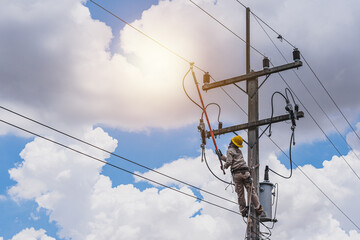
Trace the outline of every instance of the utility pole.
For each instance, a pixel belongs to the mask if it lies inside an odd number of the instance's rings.
[[[250,57],[250,51],[251,47],[250,40],[250,9],[246,7],[246,74],[244,75],[212,83],[205,83],[202,88],[202,89],[206,91],[214,88],[237,83],[235,82],[246,81],[246,92],[248,96],[248,123],[219,129],[212,131],[215,136],[227,133],[248,129],[248,164],[255,189],[259,196],[259,126],[292,119],[290,115],[285,115],[274,117],[270,119],[259,120],[259,106],[258,101],[259,95],[259,91],[258,77],[265,76],[269,77],[270,74],[280,72],[286,70],[300,67],[302,64],[299,57],[294,58],[294,62],[292,63],[270,68],[267,65],[263,70],[255,72],[251,70]],[[247,240],[260,240],[260,230],[259,219],[256,215],[254,208],[251,208],[251,216],[248,217]],[[298,112],[296,118],[300,118],[304,116],[303,112]],[[210,136],[210,132],[206,131],[205,135],[208,139]]]
[[[259,144],[252,145],[257,141],[259,135],[258,126],[256,126],[248,129],[248,165],[250,169],[251,176],[253,180],[253,185],[259,196],[259,190],[258,186],[259,178]],[[251,78],[247,80],[248,106],[248,122],[253,122],[258,121],[259,117],[258,96],[258,78]],[[249,74],[251,70],[250,51],[250,9],[246,7],[246,73]],[[256,239],[256,236],[259,236],[259,222],[251,219],[249,215],[248,221],[249,221],[247,232],[248,239]],[[256,217],[256,214],[254,208],[251,208],[250,215]]]

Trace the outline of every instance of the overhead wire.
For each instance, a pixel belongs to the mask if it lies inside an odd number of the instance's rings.
[[[195,104],[197,106],[203,111],[203,108],[196,102],[194,102],[196,101],[192,99],[187,92],[185,86],[185,79],[187,75],[188,75],[191,70],[191,68],[189,68],[189,69],[183,78],[182,83],[183,89],[186,95],[189,99],[189,100]]]
[[[322,190],[321,188],[317,186],[315,182],[308,176],[305,173],[293,160],[294,166],[295,164],[300,171],[300,172],[305,175],[308,179],[310,181],[315,185],[318,189],[344,216],[350,221],[360,230],[360,228],[343,212]],[[130,26],[129,24],[111,12],[104,8],[98,4],[91,0],[89,0],[93,3],[106,11],[112,15]],[[276,142],[270,137],[269,138],[273,143],[283,154],[289,158],[286,154]],[[243,112],[247,115],[246,113],[238,103],[224,90],[223,90],[235,103]],[[133,28],[144,35],[147,36],[139,30],[132,26],[131,27]],[[205,73],[206,72],[197,66],[195,65],[193,66],[197,68]],[[259,51],[257,50],[253,49],[261,55],[266,56]],[[289,43],[292,47],[293,46],[292,44],[288,42],[285,38],[282,37],[282,39]],[[182,57],[180,58],[189,63],[191,62],[187,60],[186,59]],[[161,46],[165,48],[165,46],[161,44],[158,44]],[[303,59],[305,59],[303,55],[301,55]],[[227,30],[231,30],[227,28],[226,26]],[[176,53],[175,55],[179,57]]]
[[[228,185],[234,185],[234,183],[230,182],[228,182],[222,179],[215,174],[211,169],[207,161],[206,154],[205,155],[205,151],[206,150],[202,149],[202,157],[204,160],[208,169],[213,176],[220,181]]]
[[[277,34],[279,38],[284,41],[288,43],[288,44],[294,48],[295,48],[295,46],[280,34],[276,31],[268,24],[262,19],[256,15],[253,11],[250,10],[250,11],[252,14],[253,15],[262,22],[275,33]],[[246,9],[248,8],[248,7],[238,0],[234,0],[237,2],[241,5]]]
[[[92,0],[89,1],[91,2],[108,13],[132,28],[138,32],[154,42],[171,53],[188,63],[192,65],[199,70],[205,73],[205,70],[202,69],[185,58],[170,49],[161,43],[142,31],[132,25],[104,7]],[[201,109],[202,109],[202,107],[192,99],[186,91],[184,84],[184,80],[188,74],[190,70],[189,68],[189,70],[185,75],[183,79],[183,88],[188,98]],[[224,93],[235,102],[236,105],[244,112],[245,112],[239,104],[222,88],[221,88]],[[211,78],[215,81],[215,80],[212,76]],[[241,39],[240,35],[238,37]],[[255,47],[253,49],[256,51]]]
[[[192,0],[188,0],[197,7],[214,20],[219,24],[222,26],[239,39],[245,43],[246,43],[246,40],[245,40],[224,24],[216,18],[203,8],[197,4]],[[259,54],[264,57],[266,56],[258,50],[254,47],[250,45],[251,48]]]
[[[179,54],[169,48],[160,42],[149,35],[142,31],[123,19],[118,16],[112,12],[96,2],[92,0],[88,0],[98,7],[102,9],[114,17],[119,20],[133,29],[146,37],[158,45],[174,55],[186,62],[190,64],[191,62]],[[196,68],[205,73],[205,70],[201,69],[199,66],[193,65]]]
[[[173,188],[167,185],[143,176],[139,174],[130,171],[113,164],[109,163],[106,161],[88,154],[66,145],[46,137],[34,132],[21,127],[11,123],[2,119],[0,119],[0,123],[1,122],[8,125],[18,129],[35,136],[52,143],[84,156],[94,160],[105,164],[125,172],[146,180],[153,183],[157,184],[163,187],[174,191],[202,202],[204,202],[215,207],[231,212],[238,215],[242,215],[238,212],[233,210],[219,205],[191,194],[182,191],[175,188]]]
[[[360,181],[360,177],[356,172],[349,162],[348,162],[335,144],[326,133],[307,108],[295,93],[290,86],[286,81],[280,72],[278,74],[282,80],[287,86],[294,94],[296,98],[300,103],[305,110],[309,115],[314,122],[324,135],[331,144],[336,151],[341,157],[355,175]],[[327,116],[331,123],[333,123],[329,117],[325,112],[318,102],[311,93],[302,80],[299,76],[299,75],[295,73],[298,77],[303,86],[304,86],[317,104],[326,116]],[[285,60],[287,62],[286,58],[284,56],[280,50],[276,47],[277,51],[278,50]],[[264,28],[262,26],[263,31],[265,32],[269,39],[271,39],[270,37]],[[272,62],[270,60],[270,65],[274,66]],[[275,46],[275,43],[271,40],[271,41]],[[338,130],[338,132],[342,137],[342,135]],[[332,125],[337,129],[334,124]],[[349,144],[347,144],[347,145],[351,148]],[[258,22],[260,26],[262,25]],[[344,141],[347,143],[346,140]]]
[[[309,88],[306,86],[304,82],[301,78],[297,73],[297,72],[293,70],[293,72],[299,80],[310,95],[316,104],[327,118],[332,125],[340,136],[344,142],[354,154],[357,158],[359,161],[360,159],[360,158],[344,137],[326,112],[311,92]],[[255,18],[260,26],[267,36],[279,53],[288,64],[288,62],[286,58],[282,52],[277,46],[271,38],[267,32],[264,28],[260,23],[257,18]]]
[[[0,105],[0,109],[2,109],[13,114],[46,128],[65,136],[72,139],[99,150],[109,154],[115,157],[131,163],[135,165],[143,168],[147,170],[155,173],[180,183],[195,189],[213,196],[218,198],[235,204],[238,205],[238,203],[208,191],[195,186],[194,185],[181,180],[153,169],[144,165],[131,160],[100,147],[88,142],[64,132],[57,129],[46,124],[42,123],[24,115]]]
[[[324,197],[328,199],[344,216],[356,227],[360,230],[360,229],[356,223],[339,207],[321,188],[302,170],[300,166],[299,167],[293,159],[292,162],[307,179],[324,195]],[[285,152],[272,138],[267,135],[266,135],[271,142],[290,160],[290,157]],[[231,97],[230,97],[238,107],[238,108],[244,112],[246,116],[248,115],[240,105]],[[262,131],[261,127],[259,127]]]
[[[360,177],[353,168],[350,164],[345,158],[344,156],[336,146],[335,144],[326,133],[320,125],[309,111],[299,98],[291,88],[289,84],[288,84],[280,73],[278,73],[283,81],[291,91],[292,91],[296,98],[302,106],[312,119],[331,144],[339,155],[345,162],[357,178],[360,180]]]
[[[339,206],[322,190],[306,173],[293,161],[293,163],[308,180],[325,196],[341,213],[355,226],[360,230],[360,229],[355,223]],[[275,141],[270,137],[269,138],[274,145],[288,158],[290,158],[289,157]],[[247,114],[237,103],[236,105],[247,115]],[[235,103],[235,101],[231,96],[231,98]],[[283,80],[286,84],[286,82],[283,78]],[[287,85],[290,89],[291,89],[289,85]],[[297,99],[298,99],[295,93],[294,93]],[[289,45],[293,46],[292,44]],[[284,39],[286,38],[281,38]],[[345,162],[347,162],[346,160]]]
[[[308,62],[305,57],[301,54],[301,56],[304,60],[306,64],[314,75],[317,80],[322,87],[325,91],[333,103],[341,114],[344,119],[345,119],[347,123],[355,134],[359,140],[360,142],[360,137],[347,118],[344,114],[342,110],[340,109],[338,105],[333,98],[329,92],[325,87],[322,82],[313,69]]]
[[[308,67],[318,82],[324,90],[335,106],[347,123],[351,129],[358,139],[360,142],[360,137],[350,122],[329,92],[318,76],[302,53],[300,53],[301,56],[305,63]],[[267,23],[252,11],[250,9],[250,11],[257,21],[261,21],[264,25],[265,25],[272,31],[276,34],[277,34],[279,38],[289,44],[291,47],[296,48],[294,44],[293,44],[285,38]],[[278,50],[280,52],[281,52],[272,40],[259,22],[258,22],[259,24],[263,29],[271,40]],[[245,8],[249,8],[248,7],[238,0],[234,0],[237,2]],[[285,58],[282,53],[280,54]]]

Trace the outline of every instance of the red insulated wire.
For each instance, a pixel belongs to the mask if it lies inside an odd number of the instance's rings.
[[[217,154],[218,150],[218,149],[213,132],[211,126],[207,113],[202,97],[195,74],[191,65],[191,69],[194,81],[200,98],[203,110],[205,114],[209,129],[211,135],[216,151]],[[221,169],[223,172],[224,175],[225,173],[222,162],[220,158],[220,156],[218,156],[220,161]]]

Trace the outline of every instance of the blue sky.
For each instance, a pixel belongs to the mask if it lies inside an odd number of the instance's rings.
[[[236,195],[210,175],[204,164],[200,162],[200,137],[197,127],[201,112],[187,98],[182,89],[181,81],[189,65],[90,2],[70,0],[52,5],[41,0],[34,4],[20,0],[16,3],[5,3],[0,21],[0,34],[8,37],[0,41],[0,77],[6,90],[2,90],[1,105],[103,147],[116,154],[232,199],[236,201]],[[239,218],[198,201],[183,198],[162,188],[106,165],[82,162],[82,158],[47,144],[4,125],[0,129],[0,204],[1,214],[0,239],[110,239],[100,233],[107,226],[107,234],[122,239],[138,239],[146,233],[150,239],[180,239],[199,236],[204,239],[218,239],[218,235],[234,240],[244,228],[234,224]],[[354,76],[360,63],[357,57],[358,50],[351,47],[360,37],[356,12],[360,7],[354,0],[352,8],[334,1],[326,2],[326,9],[315,3],[295,3],[285,0],[279,3],[271,1],[263,5],[249,1],[243,1],[297,46],[307,58],[355,129],[359,120],[360,106],[357,91],[360,87]],[[187,59],[206,69],[217,79],[243,74],[244,44],[189,2],[177,0],[169,1],[140,0],[136,1],[104,1],[99,3]],[[319,237],[330,239],[356,239],[360,233],[297,169],[292,179],[286,181],[271,175],[272,180],[279,183],[280,194],[279,221],[273,235],[281,239],[312,239]],[[300,120],[296,130],[296,142],[292,154],[294,161],[359,225],[360,218],[354,214],[353,203],[359,201],[358,180],[305,112],[305,118]],[[193,194],[217,202],[218,200],[172,181],[163,179],[133,164],[94,150],[2,111],[2,119],[22,126],[61,142],[76,147],[118,166]],[[291,86],[355,171],[360,172],[359,161],[326,119],[301,85],[291,73],[283,73]],[[296,70],[356,152],[360,150],[359,141],[306,66]],[[243,29],[244,9],[235,2],[219,1],[195,1],[233,29]],[[289,172],[289,161],[264,135],[260,142],[260,175],[262,180],[264,166],[268,165],[285,175]],[[227,126],[246,122],[247,118],[219,89],[203,93],[206,103],[217,102],[222,106],[221,121]],[[274,91],[284,92],[285,86],[277,76],[272,77],[260,90],[260,117],[270,117],[269,98]],[[252,24],[252,44],[277,64],[284,63],[253,19]],[[290,125],[278,122],[273,129],[273,138],[287,153],[290,137]],[[223,178],[210,138],[207,145],[207,155],[213,170]],[[247,103],[244,94],[231,87],[225,87],[246,110]],[[218,145],[224,154],[232,134],[217,138]],[[341,22],[326,21],[323,12],[342,14]],[[189,75],[185,84],[190,94],[199,101]],[[259,69],[262,58],[253,52],[252,68]],[[282,42],[276,43],[290,57],[292,48]],[[281,101],[275,104],[275,114],[285,114]],[[298,223],[307,217],[312,220],[313,229]],[[301,22],[289,20],[296,11],[304,16]],[[345,36],[347,43],[340,49],[333,49],[338,43]],[[300,210],[301,214],[287,222],[283,220]],[[218,112],[211,108],[210,117],[215,120]],[[335,176],[344,172],[344,178],[337,181]],[[182,227],[188,229],[188,234],[177,230]],[[236,206],[218,203],[233,209],[237,210]],[[285,231],[291,226],[298,226],[291,232]],[[222,227],[213,232],[212,224]],[[298,193],[293,193],[294,186],[299,186]],[[200,71],[196,71],[198,79],[202,78]],[[160,234],[158,229],[170,229]],[[238,34],[243,36],[243,30],[238,30]],[[247,157],[247,147],[242,150]],[[152,225],[153,218],[159,225]]]

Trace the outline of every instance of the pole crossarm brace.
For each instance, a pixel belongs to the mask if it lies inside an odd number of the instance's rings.
[[[215,88],[220,87],[227,85],[233,84],[238,82],[256,78],[274,73],[280,72],[286,70],[300,67],[302,66],[302,62],[301,61],[297,61],[291,63],[262,70],[261,71],[251,72],[247,74],[232,78],[212,83],[203,84],[202,89],[205,91]]]
[[[213,134],[216,136],[228,133],[242,130],[249,129],[265,125],[272,123],[283,122],[281,121],[291,120],[291,118],[289,114],[279,116],[275,117],[261,120],[254,122],[247,123],[233,126],[220,129],[213,130]],[[304,116],[304,112],[300,111],[297,114],[297,118],[303,118]],[[206,138],[210,138],[211,135],[209,131],[206,131]]]

